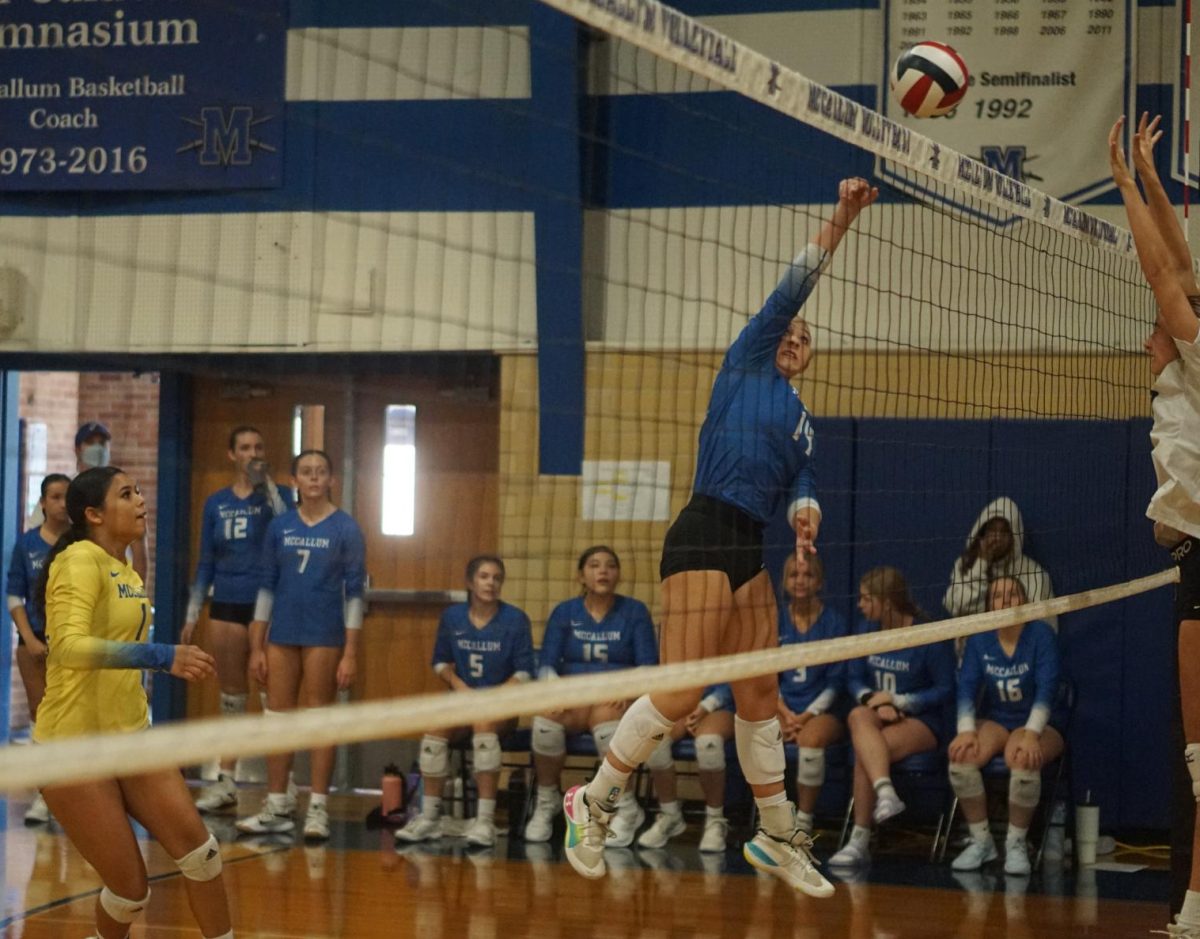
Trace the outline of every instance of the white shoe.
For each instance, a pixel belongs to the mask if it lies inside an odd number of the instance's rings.
[[[23,818],[24,822],[29,825],[42,824],[47,823],[51,817],[50,811],[42,795],[38,792],[26,811]]]
[[[1006,842],[1006,855],[1004,869],[1005,873],[1014,876],[1028,876],[1032,872],[1026,842],[1022,840],[1010,840]]]
[[[979,841],[972,837],[967,846],[952,860],[951,869],[957,871],[972,871],[977,870],[984,864],[994,860],[999,856],[994,840],[989,836],[986,841]]]
[[[851,841],[828,859],[829,866],[852,867],[864,866],[870,863],[870,856],[869,849],[865,846],[861,846]]]
[[[873,821],[877,826],[905,811],[906,805],[896,796],[889,793],[880,793],[877,798],[873,813]]]
[[[329,839],[330,833],[327,805],[322,804],[316,805],[310,804],[307,811],[303,828],[303,834],[306,839],[319,840]]]
[[[834,886],[818,871],[818,863],[812,853],[812,839],[798,827],[787,839],[777,838],[760,829],[753,838],[744,845],[743,854],[746,860],[757,869],[773,875],[794,888],[814,897],[823,898],[831,896],[834,892]]]
[[[477,816],[466,828],[464,836],[468,844],[479,847],[494,847],[496,840],[496,828],[493,820],[489,818],[482,818]]]
[[[686,825],[681,814],[674,814],[660,813],[652,825],[639,836],[637,840],[638,847],[651,848],[663,848],[670,840],[686,831]]]
[[[703,832],[699,847],[700,853],[721,853],[725,852],[729,821],[723,817],[706,817]]]
[[[237,788],[233,778],[229,775],[222,773],[217,781],[204,787],[196,801],[196,809],[202,813],[213,812],[236,805],[238,800]]]
[[[289,814],[276,814],[270,811],[264,801],[264,806],[258,814],[237,820],[236,827],[240,832],[252,834],[266,834],[290,832],[294,830],[294,822]]]
[[[1178,922],[1178,917],[1176,922],[1167,925],[1166,934],[1173,939],[1200,939],[1200,926]]]
[[[415,843],[440,839],[443,833],[440,820],[429,819],[422,815],[418,815],[413,818],[402,828],[397,830],[394,835],[396,841],[408,843]]]
[[[543,843],[549,841],[552,835],[556,804],[550,803],[543,803],[539,799],[524,829],[524,841],[534,843]]]
[[[610,824],[614,813],[607,812],[590,803],[586,796],[586,785],[576,785],[565,794],[563,803],[566,828],[564,839],[564,852],[571,866],[581,875],[590,879],[602,878],[606,871],[604,849],[608,840]]]
[[[638,830],[645,821],[645,813],[640,804],[633,798],[619,802],[610,823],[606,846],[613,848],[625,848],[631,845]]]

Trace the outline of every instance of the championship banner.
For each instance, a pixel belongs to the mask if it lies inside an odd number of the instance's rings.
[[[267,188],[281,185],[286,43],[286,0],[256,0],[251,4],[234,4],[224,0],[149,0],[91,3],[39,0],[0,0],[0,190],[110,190]]]
[[[1131,0],[884,0],[885,73],[880,92],[880,110],[895,122],[932,136],[951,149],[974,157],[989,168],[1065,201],[1083,202],[1112,186],[1104,137],[1080,138],[1073,128],[1107,128],[1122,114],[1132,113],[1136,13]],[[954,47],[970,71],[970,89],[952,114],[922,120],[905,114],[889,91],[890,68],[902,52],[926,39]],[[878,172],[899,188],[929,196],[918,181],[881,158]],[[1013,221],[1013,215],[989,211],[986,216],[997,223]]]

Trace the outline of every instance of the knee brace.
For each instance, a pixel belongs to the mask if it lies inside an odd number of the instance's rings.
[[[744,778],[751,785],[768,785],[783,781],[786,763],[780,726],[777,718],[773,717],[764,721],[750,722],[735,715],[735,739],[738,758]]]
[[[220,713],[224,715],[231,715],[244,714],[246,710],[247,696],[245,693],[239,694],[228,694],[222,691],[220,694]]]
[[[565,736],[565,730],[562,724],[541,716],[535,716],[532,722],[532,738],[531,749],[536,754],[551,757],[560,757],[566,753]]]
[[[502,752],[498,735],[494,733],[475,733],[472,738],[473,756],[473,766],[476,773],[487,773],[498,772],[501,766]]]
[[[619,725],[618,721],[602,722],[592,729],[592,733],[598,754],[602,759],[607,755],[614,735]]]
[[[447,738],[425,735],[421,742],[418,763],[420,771],[424,775],[432,777],[444,777],[448,770],[448,749],[449,743]]]
[[[985,790],[980,768],[970,764],[951,762],[949,766],[949,778],[951,786],[956,795],[960,799],[975,798],[983,795]]]
[[[181,858],[174,860],[182,875],[187,879],[200,882],[212,881],[222,873],[222,860],[219,844],[216,838],[210,834],[209,838],[201,845]]]
[[[698,769],[702,772],[719,772],[726,768],[725,745],[723,737],[717,734],[701,734],[695,738],[695,747]]]
[[[1192,785],[1193,793],[1197,801],[1200,802],[1200,743],[1188,744],[1185,748],[1185,759],[1188,771],[1192,781]]]
[[[99,897],[100,905],[108,916],[118,923],[131,924],[145,908],[150,898],[150,889],[141,900],[130,900],[120,897],[106,886],[101,889]]]
[[[1025,808],[1036,808],[1040,799],[1042,785],[1040,772],[1031,770],[1014,769],[1011,774],[1009,788],[1009,800],[1011,804]]]
[[[824,783],[826,770],[825,752],[824,748],[801,747],[799,750],[796,780],[799,785],[810,787],[819,787]]]
[[[674,764],[672,749],[672,739],[668,734],[654,749],[646,761],[647,768],[656,771],[666,770],[672,768]]]
[[[648,695],[643,695],[631,705],[620,722],[612,738],[610,748],[613,756],[627,766],[636,767],[647,761],[655,749],[662,741],[670,736],[674,723],[662,716],[652,704]]]

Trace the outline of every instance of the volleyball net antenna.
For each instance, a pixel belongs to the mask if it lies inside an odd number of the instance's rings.
[[[380,173],[340,178],[333,195],[368,206],[389,161],[430,177],[412,211],[276,211],[274,194],[245,195],[254,232],[225,216],[125,220],[89,255],[79,283],[107,283],[99,302],[122,308],[127,336],[174,336],[174,349],[445,352],[486,351],[499,358],[499,445],[495,547],[508,566],[503,598],[529,613],[537,639],[553,604],[576,593],[575,560],[586,545],[611,544],[622,558],[622,589],[658,611],[657,570],[664,532],[691,492],[699,427],[723,354],[833,208],[840,178],[864,175],[883,189],[881,200],[861,214],[803,308],[818,351],[798,390],[815,419],[826,600],[852,619],[860,575],[881,563],[900,567],[920,604],[936,621],[950,572],[981,509],[997,496],[1012,496],[1024,512],[1023,548],[1050,570],[1059,599],[1018,610],[744,656],[483,691],[344,705],[322,712],[167,725],[132,738],[102,738],[0,752],[0,789],[231,757],[372,739],[761,674],[981,632],[1031,616],[1072,616],[1171,582],[1141,513],[1154,488],[1145,440],[1149,373],[1140,347],[1155,312],[1118,207],[1084,211],[937,142],[941,118],[914,126],[873,110],[874,92],[853,98],[813,81],[728,34],[652,0],[547,0],[532,7],[533,24],[443,29],[295,29],[289,39],[289,98],[304,102],[394,99],[437,104],[428,114],[407,107],[405,128],[352,129],[349,108],[298,108],[296,119],[332,153],[364,152]],[[782,518],[768,528],[767,566],[777,585],[794,538]],[[472,551],[450,530],[430,561],[457,571]],[[15,247],[69,254],[48,223]],[[581,466],[545,465],[581,434]],[[148,321],[140,310],[164,277],[172,284]],[[97,343],[107,336],[81,314],[74,337]],[[430,648],[412,639],[408,653],[426,661]]]

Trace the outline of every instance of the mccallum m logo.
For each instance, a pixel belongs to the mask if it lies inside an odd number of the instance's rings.
[[[255,118],[253,110],[250,106],[236,106],[231,108],[205,107],[201,109],[199,120],[192,118],[182,118],[186,123],[199,129],[200,137],[177,149],[177,153],[199,151],[198,159],[201,165],[214,166],[224,166],[249,165],[252,161],[252,150],[275,152],[276,148],[254,137],[254,128],[272,119],[270,115]]]
[[[1041,182],[1043,178],[1027,170],[1026,163],[1035,160],[1037,156],[1028,156],[1026,146],[984,146],[981,150],[980,161],[990,168],[1004,175],[1021,182]]]

